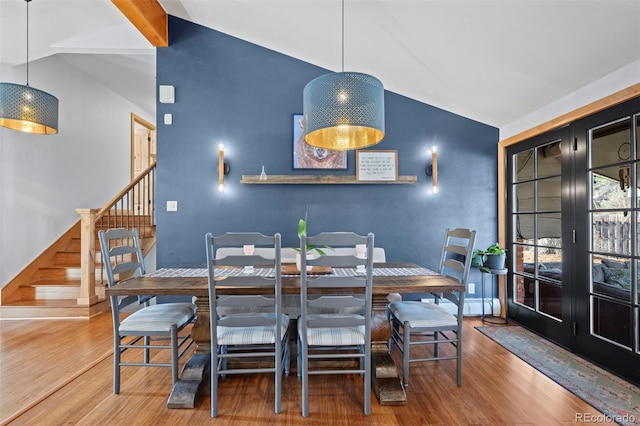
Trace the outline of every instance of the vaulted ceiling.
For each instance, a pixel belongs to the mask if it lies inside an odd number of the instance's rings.
[[[379,78],[388,90],[500,128],[627,65],[640,61],[640,0],[583,1],[579,0],[546,1],[430,0],[345,0],[344,19],[344,69],[369,73]],[[54,55],[89,74],[151,114],[155,114],[155,49],[109,0],[34,0],[29,4],[30,36],[29,57],[31,61]],[[210,0],[158,0],[167,13],[335,71],[342,70],[342,3],[338,0]],[[24,0],[0,0],[0,64],[12,67],[26,62],[26,4]],[[33,72],[29,81],[37,87],[38,74]]]

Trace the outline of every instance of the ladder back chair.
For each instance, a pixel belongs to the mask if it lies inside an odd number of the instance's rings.
[[[402,354],[403,376],[404,385],[409,386],[409,369],[410,363],[425,361],[456,359],[457,379],[457,386],[462,386],[462,329],[465,291],[458,293],[446,293],[434,294],[434,303],[427,303],[420,301],[393,301],[388,306],[388,314],[392,328],[392,334],[388,346],[389,353],[395,344]],[[458,228],[445,231],[444,241],[438,271],[442,275],[453,277],[466,287],[474,248],[476,230]],[[438,304],[443,296],[454,304],[456,311],[454,315]],[[442,343],[452,344],[455,348],[455,355],[441,354],[439,346]],[[426,345],[433,346],[433,356],[427,356],[416,347]]]
[[[309,375],[361,374],[364,380],[364,414],[369,415],[371,411],[371,325],[374,235],[361,236],[351,232],[327,232],[311,237],[303,235],[300,239],[301,261],[301,315],[298,321],[298,374],[302,379],[302,415],[306,418],[309,414]],[[333,248],[343,246],[353,246],[357,244],[366,244],[365,257],[357,257],[351,253],[342,255],[334,254],[311,258],[305,249],[310,245],[318,247],[328,246]],[[333,365],[337,361],[345,361],[350,359],[357,361],[357,367],[349,368],[341,368]],[[356,272],[360,264],[365,267],[364,272]],[[307,272],[307,266],[312,266],[311,270]],[[333,364],[326,366],[326,360]]]
[[[210,233],[205,234],[208,275],[210,308],[211,358],[211,417],[218,417],[219,377],[235,374],[273,373],[275,377],[275,413],[281,413],[282,375],[289,372],[289,317],[283,313],[281,279],[281,234],[269,236],[258,233],[231,233],[215,237]],[[234,250],[221,250],[230,247],[242,248],[244,246],[251,247],[253,255]],[[268,252],[258,250],[259,246],[271,248]]]
[[[179,371],[179,361],[193,343],[189,332],[179,333],[196,319],[196,305],[191,303],[176,303],[150,304],[154,296],[110,296],[113,321],[114,337],[114,373],[113,392],[117,395],[120,391],[121,366],[139,366],[170,367],[173,385],[178,381]],[[98,234],[108,285],[110,287],[137,274],[145,275],[145,268],[137,229],[114,228],[106,231],[100,230]],[[171,351],[171,363],[150,362],[150,352],[152,350],[163,349]],[[122,354],[129,349],[142,349],[144,362],[122,361]],[[167,339],[169,344],[152,343]],[[123,310],[134,313],[127,315]]]

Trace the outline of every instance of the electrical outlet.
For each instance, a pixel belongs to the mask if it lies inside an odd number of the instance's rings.
[[[474,294],[475,292],[475,283],[468,283],[467,293]]]
[[[167,201],[166,206],[166,210],[169,211],[177,211],[178,209],[177,201]]]

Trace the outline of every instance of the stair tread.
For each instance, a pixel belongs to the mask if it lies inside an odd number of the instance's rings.
[[[76,299],[37,299],[35,300],[22,300],[8,303],[1,306],[6,307],[35,307],[33,308],[42,307],[74,307],[78,306]]]
[[[35,286],[78,286],[82,283],[80,279],[69,279],[65,280],[42,280],[34,281],[28,284],[20,286],[22,287]]]

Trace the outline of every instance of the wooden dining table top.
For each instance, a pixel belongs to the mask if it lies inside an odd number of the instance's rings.
[[[452,277],[443,276],[432,271],[423,275],[385,275],[375,274],[377,268],[379,272],[389,268],[426,269],[415,264],[404,262],[396,262],[392,263],[374,263],[373,296],[385,296],[392,293],[438,292],[459,292],[465,290],[465,286]],[[123,280],[113,286],[106,289],[106,296],[141,295],[189,295],[199,297],[208,296],[208,279],[206,275],[192,276],[187,274],[174,276],[153,276],[146,275]],[[300,294],[300,276],[282,275],[282,294]],[[220,286],[216,287],[221,290]]]

